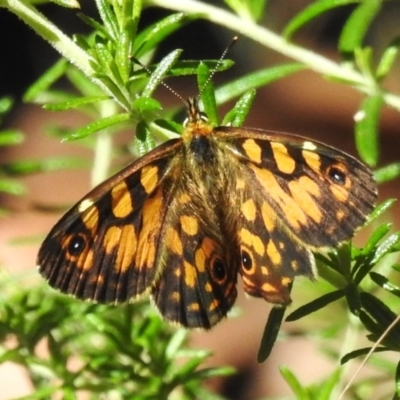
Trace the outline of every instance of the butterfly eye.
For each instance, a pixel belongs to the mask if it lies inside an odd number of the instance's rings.
[[[219,259],[214,259],[212,266],[213,271],[213,275],[219,280],[222,281],[226,276],[226,271],[224,263]]]
[[[251,257],[248,252],[243,250],[242,253],[241,258],[242,256],[242,265],[244,269],[248,271],[251,270],[251,269],[253,265]]]
[[[328,167],[327,172],[329,178],[332,182],[337,184],[343,186],[346,184],[346,177],[347,177],[346,173],[343,169],[338,166],[333,165],[333,166]]]
[[[67,250],[69,255],[72,256],[79,256],[83,251],[86,245],[86,240],[84,236],[80,234],[72,236],[68,244]]]

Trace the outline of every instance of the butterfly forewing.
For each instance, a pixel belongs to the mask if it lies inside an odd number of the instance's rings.
[[[287,135],[252,129],[240,129],[235,136],[228,127],[218,127],[215,133],[228,141],[230,150],[246,168],[246,182],[250,182],[255,190],[274,211],[279,222],[282,225],[302,242],[312,248],[331,247],[351,238],[357,228],[361,226],[373,208],[377,196],[376,185],[369,169],[352,157],[334,148],[293,135]]]
[[[156,274],[154,254],[160,239],[159,235],[162,222],[162,216],[168,206],[168,194],[161,188],[170,168],[174,155],[181,145],[181,141],[173,140],[140,159],[97,187],[72,208],[53,228],[42,245],[38,257],[39,270],[48,280],[51,286],[83,299],[90,299],[102,302],[119,302],[134,298],[150,288]]]

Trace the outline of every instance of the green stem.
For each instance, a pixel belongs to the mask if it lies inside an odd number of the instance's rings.
[[[91,175],[91,182],[92,188],[106,179],[109,175],[112,156],[113,142],[109,129],[103,129],[96,134],[96,140],[94,152],[94,160]],[[101,117],[105,117],[115,115],[117,111],[115,102],[111,101],[101,102],[100,113]]]
[[[232,13],[209,4],[193,0],[149,0],[150,4],[191,14],[200,14],[203,18],[230,29],[250,38],[257,42],[286,56],[307,65],[310,69],[334,79],[349,82],[360,91],[369,95],[375,94],[377,90],[376,86],[370,79],[346,65],[342,65],[304,48],[288,42],[284,38],[265,28],[257,25],[252,21],[242,19],[238,16]],[[390,93],[385,93],[383,96],[385,103],[400,111],[400,97]]]
[[[105,180],[109,174],[109,168],[111,163],[112,149],[113,145],[111,136],[108,130],[102,130],[97,133],[95,137],[96,143],[95,141],[94,158],[93,165],[91,175],[91,187],[94,187]]]

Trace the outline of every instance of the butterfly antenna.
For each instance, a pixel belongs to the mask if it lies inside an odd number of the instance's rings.
[[[216,65],[212,71],[211,71],[209,76],[208,78],[201,89],[200,88],[199,95],[197,96],[199,99],[202,93],[213,77],[224,60],[226,55],[230,50],[234,44],[238,41],[239,37],[238,36],[234,36],[229,44],[225,49],[219,59]]]
[[[203,86],[200,90],[196,100],[192,99],[186,100],[177,92],[173,89],[167,84],[161,80],[160,84],[168,90],[174,95],[182,101],[188,109],[188,112],[191,117],[188,119],[194,119],[199,118],[198,101],[202,93],[205,88],[209,83],[221,65],[226,55],[232,47],[238,40],[238,36],[235,36],[223,52],[216,65],[210,74]],[[147,66],[143,64],[135,57],[131,57],[132,61],[139,65],[151,76],[152,72]]]
[[[167,84],[163,81],[160,81],[160,84],[178,98],[186,105],[187,103],[183,97],[177,92],[173,89]],[[134,57],[131,57],[131,60],[140,66],[151,76],[152,72],[146,65],[142,64],[139,60]]]

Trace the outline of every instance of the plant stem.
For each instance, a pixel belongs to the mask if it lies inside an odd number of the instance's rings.
[[[109,175],[112,156],[113,142],[109,129],[103,129],[97,133],[94,155],[94,160],[91,175],[91,182],[92,188],[106,179]],[[107,117],[115,114],[117,111],[116,103],[112,101],[101,102],[100,111],[101,117]]]

